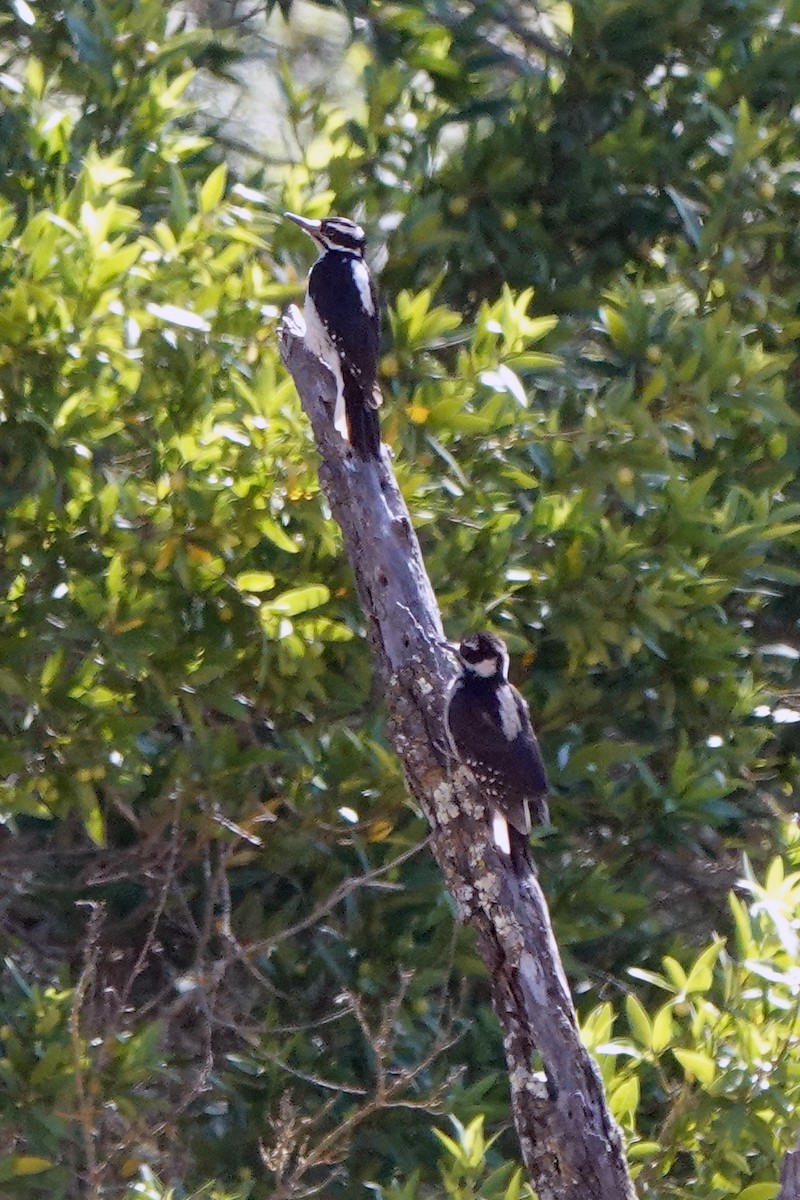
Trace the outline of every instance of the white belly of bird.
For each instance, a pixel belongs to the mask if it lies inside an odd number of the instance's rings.
[[[348,442],[348,434],[345,411],[343,379],[338,354],[327,332],[319,319],[315,307],[307,296],[304,308],[306,327],[306,346],[329,367],[334,376],[336,384],[336,398],[334,412],[334,426],[344,440]]]

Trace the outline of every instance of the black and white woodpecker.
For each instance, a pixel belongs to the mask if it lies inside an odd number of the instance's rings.
[[[321,219],[309,219],[287,211],[285,216],[295,222],[315,242],[320,252],[309,273],[305,303],[306,343],[334,374],[337,391],[333,424],[361,460],[380,458],[380,429],[377,411],[382,399],[376,382],[380,328],[375,288],[364,258],[365,231],[350,219],[334,216]]]
[[[507,677],[509,657],[505,642],[489,632],[477,632],[466,637],[457,649],[453,647],[462,668],[447,698],[446,726],[454,754],[472,773],[492,812],[493,837],[498,848],[516,860],[520,845],[525,848],[533,819],[542,824],[550,824],[547,800],[548,782],[539,746],[531,722],[526,702]]]

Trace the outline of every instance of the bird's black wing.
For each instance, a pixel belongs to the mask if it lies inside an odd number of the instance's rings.
[[[459,757],[468,766],[475,769],[485,783],[485,790],[490,799],[494,799],[513,826],[525,834],[530,830],[530,814],[540,823],[549,824],[549,814],[545,798],[548,790],[548,782],[540,750],[524,700],[516,690],[507,685],[513,697],[520,725],[518,734],[509,741],[503,730],[499,713],[469,688],[456,688],[450,700],[448,710],[451,733]]]
[[[380,429],[377,415],[376,384],[380,330],[375,289],[365,264],[349,255],[328,253],[312,268],[308,282],[308,290],[315,307],[338,354],[342,373],[345,407],[350,443],[361,458],[377,458],[380,454]],[[361,269],[369,298],[369,306],[364,303],[365,295],[358,286],[353,271],[355,265]]]
[[[371,392],[376,379],[379,342],[379,323],[376,294],[373,283],[365,264],[349,255],[328,253],[313,266],[308,279],[308,291],[333,343],[361,380],[366,391]],[[360,266],[367,284],[372,312],[364,303],[364,299],[355,279],[353,268]]]

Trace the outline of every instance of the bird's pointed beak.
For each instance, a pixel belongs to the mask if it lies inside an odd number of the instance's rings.
[[[440,647],[448,651],[454,655],[459,657],[459,645],[448,640],[440,640],[436,642]]]
[[[309,236],[316,241],[318,240],[321,229],[321,221],[318,219],[312,219],[306,218],[292,212],[286,211],[283,215],[292,221],[296,224]]]

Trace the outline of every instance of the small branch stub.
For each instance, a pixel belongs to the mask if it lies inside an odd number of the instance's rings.
[[[343,536],[384,686],[389,714],[388,737],[403,765],[408,786],[432,826],[432,848],[462,919],[475,927],[478,949],[490,976],[494,1009],[502,1026],[515,1125],[525,1164],[540,1200],[636,1200],[625,1162],[620,1132],[609,1111],[597,1068],[580,1040],[574,1009],[551,927],[547,905],[533,869],[520,878],[494,844],[487,810],[469,770],[449,770],[444,723],[445,700],[455,669],[442,645],[442,622],[405,502],[400,493],[385,446],[378,460],[358,461],[333,427],[331,403],[334,393],[331,374],[305,346],[301,314],[290,308],[280,332],[281,357],[294,380],[321,456],[320,482]]]

